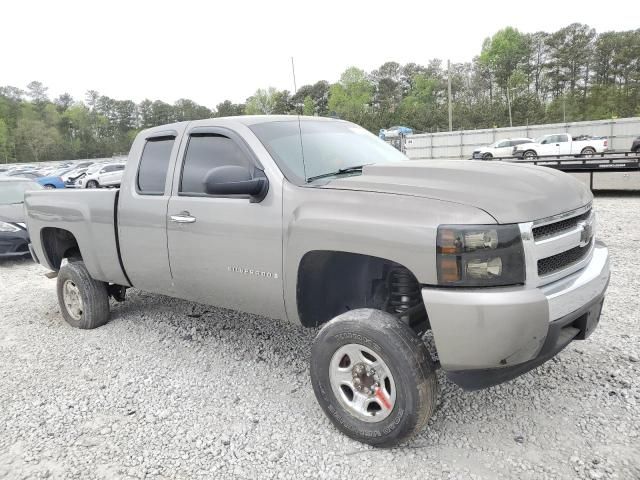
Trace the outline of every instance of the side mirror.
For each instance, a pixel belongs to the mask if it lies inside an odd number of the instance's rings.
[[[210,195],[250,195],[252,203],[259,202],[265,197],[268,190],[268,180],[261,171],[257,171],[258,175],[253,177],[249,169],[242,166],[222,166],[210,170],[205,176],[204,180],[205,192]]]

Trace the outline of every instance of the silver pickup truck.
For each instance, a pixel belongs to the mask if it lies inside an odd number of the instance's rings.
[[[413,161],[353,123],[330,119],[288,116],[255,116],[213,119],[173,124],[142,131],[134,141],[119,190],[29,192],[25,200],[33,259],[57,273],[57,294],[64,320],[78,328],[96,328],[108,322],[110,297],[122,302],[129,287],[290,321],[309,327],[321,327],[311,350],[310,376],[317,400],[336,427],[351,437],[373,445],[390,446],[411,437],[425,425],[437,404],[436,370],[441,367],[451,381],[467,389],[479,389],[507,381],[547,361],[574,340],[585,339],[597,326],[610,273],[607,247],[595,239],[591,192],[569,175],[545,167],[466,161]]]

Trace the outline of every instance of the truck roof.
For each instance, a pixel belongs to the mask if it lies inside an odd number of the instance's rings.
[[[288,121],[297,121],[299,117],[301,122],[310,121],[345,122],[344,120],[326,117],[286,115],[240,115],[242,116],[219,117],[214,117],[206,119],[189,121],[177,122],[149,128],[143,132],[156,132],[170,130],[174,127],[181,125],[191,124],[195,126],[220,126],[231,125],[239,123],[247,126],[257,124],[264,123]]]

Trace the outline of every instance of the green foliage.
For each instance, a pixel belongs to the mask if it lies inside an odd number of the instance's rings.
[[[303,114],[309,116],[310,116],[314,115],[315,111],[315,105],[313,100],[311,96],[307,95],[304,100],[303,109]]]
[[[90,89],[82,102],[65,93],[50,101],[47,87],[36,80],[23,89],[12,86],[0,86],[0,162],[27,161],[104,157],[126,152],[137,133],[142,129],[166,123],[245,114],[297,114],[333,116],[353,121],[376,133],[379,129],[399,124],[411,127],[417,131],[437,131],[448,129],[447,76],[451,75],[454,130],[508,126],[507,87],[511,102],[514,125],[640,116],[640,30],[597,33],[587,25],[575,23],[554,32],[522,33],[511,27],[504,28],[485,40],[478,56],[469,62],[451,64],[450,74],[446,69],[446,63],[439,59],[430,60],[426,65],[389,61],[369,73],[355,67],[348,68],[335,85],[323,80],[299,88],[295,94],[271,87],[258,89],[244,104],[225,100],[211,109],[185,98],[171,104],[158,100],[146,99],[137,104],[130,100],[115,100]]]
[[[373,86],[364,71],[355,67],[349,67],[341,76],[339,82],[330,87],[328,107],[332,114],[337,115],[341,118],[362,124],[370,108],[373,98]]]
[[[9,154],[9,135],[8,128],[4,120],[0,117],[0,162],[7,163]]]
[[[505,88],[511,84],[510,79],[518,69],[523,67],[528,53],[526,36],[510,26],[499,31],[492,37],[485,40],[479,60],[480,63],[490,69],[495,77],[496,81],[500,87]]]
[[[251,115],[267,115],[275,113],[276,105],[278,100],[276,97],[278,93],[274,87],[270,87],[267,89],[257,89],[253,96],[249,97],[246,102],[245,109],[246,114]]]

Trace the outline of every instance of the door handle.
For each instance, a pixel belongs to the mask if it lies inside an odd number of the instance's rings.
[[[185,211],[183,211],[178,214],[170,216],[170,220],[173,222],[178,223],[194,223],[196,222],[196,218],[192,216],[190,216],[189,212]]]

